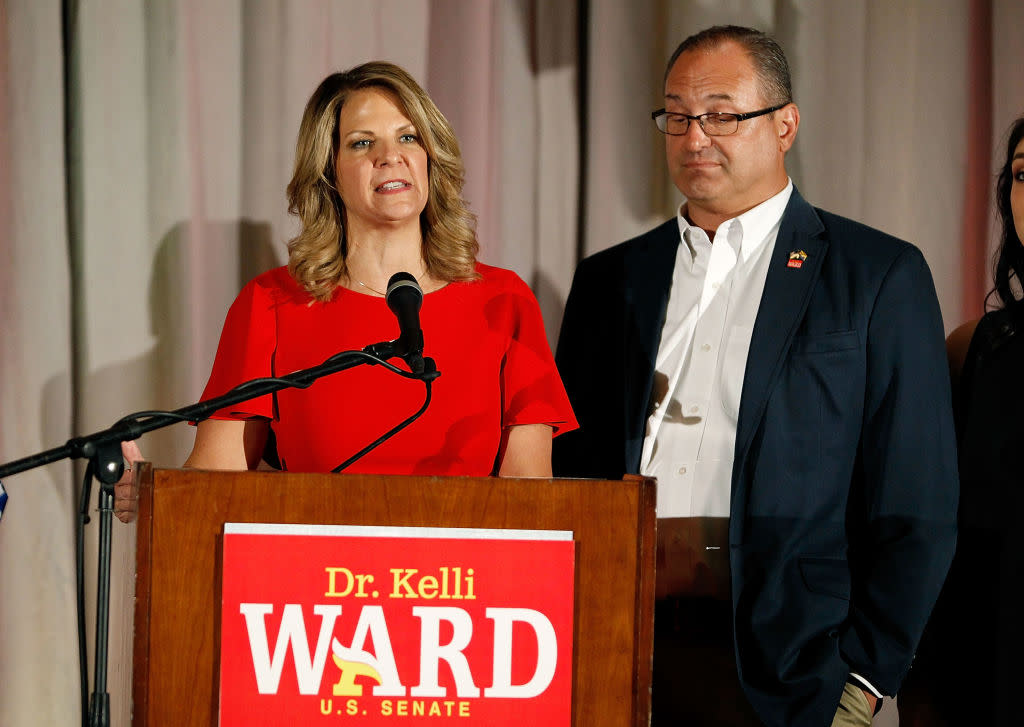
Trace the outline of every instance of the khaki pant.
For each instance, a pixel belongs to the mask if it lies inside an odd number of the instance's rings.
[[[846,682],[838,708],[832,723],[832,727],[868,727],[872,724],[873,716],[866,697],[860,688]]]

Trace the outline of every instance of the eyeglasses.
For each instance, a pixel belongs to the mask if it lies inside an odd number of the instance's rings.
[[[736,132],[740,121],[768,114],[782,108],[791,102],[788,101],[768,108],[746,113],[740,113],[710,112],[699,115],[692,115],[668,112],[663,108],[653,112],[651,116],[660,131],[669,135],[685,135],[688,131],[691,121],[696,120],[704,133],[709,136],[719,136],[730,135]]]

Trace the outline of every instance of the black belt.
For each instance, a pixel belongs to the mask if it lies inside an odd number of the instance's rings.
[[[657,600],[655,606],[655,640],[669,639],[676,642],[682,642],[698,645],[722,645],[732,648],[733,636],[731,603],[717,598],[699,596],[695,597],[670,597]]]

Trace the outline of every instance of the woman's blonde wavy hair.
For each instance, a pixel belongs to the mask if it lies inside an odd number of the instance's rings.
[[[396,95],[404,112],[413,123],[428,158],[428,200],[420,219],[423,238],[423,255],[429,274],[448,282],[477,279],[475,264],[479,247],[475,232],[475,218],[463,201],[464,168],[458,143],[451,125],[426,93],[404,69],[391,63],[376,61],[328,76],[315,91],[306,106],[298,135],[294,173],[287,190],[290,212],[301,220],[301,232],[288,243],[290,274],[318,301],[328,301],[346,273],[347,243],[345,229],[345,210],[335,182],[335,162],[339,145],[338,121],[340,110],[352,92],[366,88],[382,88]]]

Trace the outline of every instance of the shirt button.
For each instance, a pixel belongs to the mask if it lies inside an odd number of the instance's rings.
[[[685,466],[681,466],[678,470],[678,474],[683,475],[685,475],[687,471],[687,467]]]
[[[701,346],[701,350],[705,352],[709,352],[712,348],[710,344],[706,343]]]
[[[695,414],[696,414],[700,411],[700,407],[695,405],[690,407],[690,413]]]

